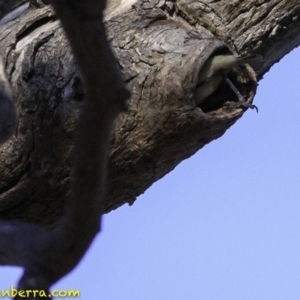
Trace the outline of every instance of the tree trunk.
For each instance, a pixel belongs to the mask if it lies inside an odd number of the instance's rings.
[[[205,60],[214,53],[255,53],[263,55],[264,61],[252,67],[260,80],[271,66],[300,43],[300,5],[297,0],[244,1],[182,0],[174,1],[140,0],[132,5],[131,0],[123,4],[113,0],[107,10],[106,24],[108,36],[125,81],[132,94],[129,103],[129,112],[119,118],[113,138],[110,153],[107,212],[126,203],[130,204],[153,183],[175,168],[181,161],[189,157],[208,143],[220,136],[243,115],[245,108],[231,104],[227,101],[235,101],[236,96],[224,84],[198,108],[195,102],[194,95],[198,74]],[[69,189],[70,165],[75,125],[84,92],[70,48],[58,21],[48,6],[34,7],[21,0],[18,7],[1,22],[0,44],[6,64],[6,71],[12,86],[19,119],[18,129],[11,141],[2,146],[0,154],[0,200],[1,218],[12,219],[23,219],[51,226],[62,213]],[[256,86],[255,72],[247,66],[231,73],[231,78],[251,102]]]

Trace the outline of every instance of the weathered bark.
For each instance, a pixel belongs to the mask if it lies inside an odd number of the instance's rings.
[[[225,52],[229,51],[220,41],[228,45],[231,51],[242,53],[246,52],[263,54],[264,62],[254,67],[260,79],[272,65],[300,43],[300,5],[297,0],[247,1],[197,1],[185,0],[173,1],[138,1],[133,7],[106,21],[108,34],[125,81],[132,95],[129,105],[129,112],[119,118],[111,146],[107,212],[125,203],[131,203],[154,182],[169,172],[179,163],[222,134],[242,116],[244,109],[223,103],[236,98],[225,85],[200,108],[196,106],[193,95],[197,80],[197,75],[205,59],[215,51]],[[31,8],[26,3],[18,7],[18,16],[8,17],[1,21],[3,28],[0,35],[0,46],[7,61],[6,68],[14,93],[19,119],[18,129],[14,138],[0,149],[0,200],[1,218],[25,219],[51,225],[62,213],[69,187],[70,162],[72,158],[73,132],[84,93],[68,43],[58,22],[49,7]],[[241,69],[242,75],[231,74],[241,90],[251,98],[255,90],[255,77],[249,66]]]

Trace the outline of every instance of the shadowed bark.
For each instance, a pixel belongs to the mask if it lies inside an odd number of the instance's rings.
[[[300,5],[297,0],[273,1],[189,1],[137,1],[123,11],[115,0],[111,7],[119,7],[119,12],[115,14],[109,9],[106,22],[107,33],[124,80],[132,95],[129,104],[129,113],[121,115],[118,120],[110,149],[107,212],[125,203],[130,204],[154,182],[169,172],[181,162],[210,142],[219,137],[242,116],[244,111],[241,107],[229,105],[227,101],[235,101],[235,96],[225,84],[199,108],[194,102],[194,92],[199,71],[207,58],[214,52],[258,53],[263,55],[265,61],[253,67],[261,79],[272,65],[300,43]],[[19,119],[17,132],[11,141],[2,146],[0,154],[0,217],[6,219],[21,219],[51,225],[62,215],[64,204],[68,198],[70,171],[75,126],[84,95],[76,64],[67,41],[56,17],[49,6],[31,7],[21,0],[13,13],[1,21],[0,45],[6,64],[6,69],[13,91]],[[255,92],[256,84],[254,71],[248,65],[230,75],[240,89],[250,100]]]
[[[0,220],[0,265],[11,265],[23,267],[24,271],[18,284],[18,292],[14,299],[23,299],[25,290],[27,299],[42,299],[47,296],[50,300],[49,288],[56,282],[72,270],[78,263],[101,228],[101,219],[105,208],[108,155],[111,136],[117,116],[122,111],[127,109],[126,101],[129,96],[119,72],[106,36],[103,20],[103,13],[105,6],[105,1],[95,0],[74,0],[70,2],[66,0],[50,0],[60,19],[78,63],[85,89],[85,97],[80,112],[74,145],[74,152],[72,160],[72,172],[70,188],[70,196],[67,202],[64,215],[60,218],[54,229],[50,230],[37,225],[25,222],[9,221]],[[3,109],[13,117],[13,124],[6,122],[4,117],[1,118],[0,139],[7,138],[7,133],[2,129],[15,127],[16,122],[14,105],[12,105],[10,89],[1,66],[0,78],[1,86],[0,93],[1,115],[5,114]],[[0,1],[0,18],[13,3]],[[42,4],[33,1],[34,6]],[[99,81],[104,84],[99,85]]]

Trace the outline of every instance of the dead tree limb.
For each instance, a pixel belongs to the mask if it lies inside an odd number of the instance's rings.
[[[197,107],[194,100],[195,80],[203,61],[214,51],[230,50],[239,53],[254,53],[263,55],[263,62],[253,67],[259,79],[269,70],[271,66],[300,43],[300,11],[299,0],[279,0],[265,1],[247,0],[241,2],[223,1],[161,0],[138,1],[124,7],[116,1],[111,5],[122,9],[115,14],[114,10],[110,10],[105,24],[108,36],[124,80],[132,94],[129,104],[129,112],[118,119],[110,150],[107,212],[125,203],[130,204],[154,182],[175,168],[178,164],[215,139],[221,137],[245,112],[239,108],[230,108],[223,104],[237,98],[223,85],[203,108]],[[56,16],[48,6],[36,8],[29,7],[27,2],[20,5],[3,23],[0,38],[6,64],[6,69],[15,98],[19,119],[17,135],[0,149],[0,216],[5,219],[23,219],[51,226],[63,213],[64,202],[70,187],[70,171],[72,147],[74,140],[73,133],[84,94],[77,70],[77,66]],[[255,77],[249,68],[242,68],[238,74],[239,87],[245,95],[255,92]]]

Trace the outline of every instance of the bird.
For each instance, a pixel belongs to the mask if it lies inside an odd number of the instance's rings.
[[[239,102],[244,102],[245,104],[245,99],[227,76],[231,69],[249,63],[260,61],[263,58],[259,55],[244,55],[240,56],[233,54],[227,54],[223,55],[214,55],[208,58],[200,70],[198,77],[195,94],[195,98],[197,106],[200,106],[206,98],[216,91],[222,81],[225,80],[226,82],[238,97]],[[249,107],[258,109],[258,108],[250,103]]]

